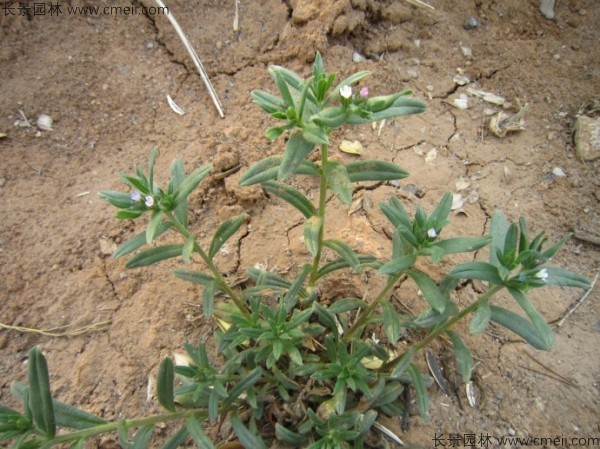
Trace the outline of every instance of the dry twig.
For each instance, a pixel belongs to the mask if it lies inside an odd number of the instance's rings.
[[[200,60],[180,26],[169,10],[161,0],[155,0],[155,3],[166,11],[166,15],[194,62],[205,85],[221,118],[225,117],[224,116],[221,103],[214,88],[211,83],[205,70]]]
[[[72,337],[91,332],[106,330],[111,322],[110,320],[94,323],[82,327],[64,331],[65,332],[54,332],[55,330],[64,328],[70,326],[63,326],[51,329],[43,330],[18,326],[13,326],[0,323],[0,328],[10,330],[26,333],[35,333],[46,336],[53,337]]]
[[[564,323],[569,316],[575,312],[587,298],[590,294],[593,289],[598,278],[599,274],[597,273],[588,290],[584,294],[566,313],[558,322],[556,325],[559,329]]]

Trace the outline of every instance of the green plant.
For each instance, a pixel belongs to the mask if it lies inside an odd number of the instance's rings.
[[[470,331],[475,334],[483,332],[491,321],[504,326],[538,349],[548,349],[553,343],[552,331],[525,295],[528,290],[551,284],[584,288],[590,283],[583,277],[546,265],[568,236],[546,250],[544,232],[530,238],[524,219],[510,225],[500,211],[492,214],[490,236],[441,239],[451,207],[451,194],[446,194],[430,215],[418,206],[412,218],[395,196],[379,206],[394,228],[389,261],[378,260],[374,255],[356,253],[346,242],[326,237],[326,195],[329,190],[345,205],[352,203],[352,183],[362,181],[387,181],[407,177],[406,171],[386,161],[361,161],[344,164],[327,157],[330,131],[345,124],[365,123],[424,111],[424,104],[409,97],[409,91],[381,97],[369,97],[366,87],[354,94],[351,88],[369,73],[357,73],[334,86],[335,77],[325,72],[318,54],[310,77],[305,80],[282,66],[269,69],[281,96],[257,90],[251,95],[262,109],[285,124],[267,130],[269,140],[290,132],[283,155],[270,157],[255,164],[241,177],[241,185],[260,184],[265,190],[287,202],[305,216],[304,239],[312,260],[303,265],[291,281],[254,267],[246,272],[254,284],[240,289],[232,287],[213,260],[223,244],[237,232],[247,218],[243,214],[221,223],[207,248],[202,247],[188,226],[188,196],[211,171],[207,165],[186,176],[182,161],[176,160],[171,167],[171,179],[165,191],[153,181],[157,150],[151,152],[147,174],[141,166],[134,175],[122,175],[122,181],[133,189],[133,193],[105,191],[100,195],[117,208],[119,219],[135,219],[147,213],[151,216],[145,231],[120,245],[114,257],[126,256],[153,242],[169,230],[180,234],[182,244],[158,245],[138,252],[126,262],[128,268],[144,267],[174,257],[189,261],[193,253],[202,259],[206,272],[177,269],[175,276],[202,286],[203,314],[217,318],[222,330],[217,336],[219,350],[227,360],[219,366],[212,365],[204,345],[184,345],[190,361],[176,366],[170,358],[163,359],[158,373],[157,398],[166,411],[159,415],[110,423],[51,398],[45,358],[36,347],[29,352],[28,385],[15,387],[13,392],[23,400],[24,413],[0,406],[0,440],[14,440],[16,448],[46,448],[66,442],[81,448],[86,438],[116,430],[123,448],[146,448],[155,423],[180,420],[184,425],[162,447],[173,449],[191,437],[199,448],[214,448],[201,426],[202,420],[227,416],[241,444],[247,448],[266,448],[268,440],[275,438],[290,445],[313,449],[367,447],[367,439],[379,415],[402,415],[406,408],[402,391],[413,387],[422,417],[428,418],[428,379],[414,363],[417,351],[442,334],[449,335],[464,382],[470,381],[473,364],[471,354],[452,326],[471,313]],[[373,270],[385,279],[382,290],[369,299],[345,297],[326,305],[320,300],[319,283],[337,270]],[[414,265],[420,258],[428,258],[435,264],[448,255],[477,250],[489,245],[489,261],[457,264],[439,284]],[[395,287],[404,279],[411,279],[420,290],[428,308],[416,317],[398,313],[389,298]],[[449,295],[461,280],[485,280],[488,290],[462,310]],[[319,177],[320,187],[318,206],[285,181],[292,175]],[[507,289],[526,316],[491,304],[489,299],[502,289]],[[422,337],[401,354],[394,351],[403,329],[417,329]],[[329,263],[321,263],[325,247],[338,256]],[[312,162],[307,156],[320,149],[320,163]],[[368,337],[367,331],[380,333],[380,339]],[[57,426],[74,430],[57,434]],[[227,300],[215,300],[221,293]],[[137,429],[131,441],[130,430]]]

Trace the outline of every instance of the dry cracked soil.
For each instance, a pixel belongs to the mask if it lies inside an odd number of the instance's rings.
[[[238,28],[234,31],[235,1],[173,0],[168,4],[200,57],[224,106],[225,118],[220,118],[178,37],[164,14],[75,14],[67,6],[111,6],[115,2],[63,2],[61,14],[42,14],[29,3],[0,2],[0,132],[7,135],[0,139],[0,402],[17,407],[9,392],[11,382],[25,379],[27,350],[38,344],[48,357],[54,396],[111,420],[159,411],[152,387],[161,357],[180,351],[184,342],[205,341],[218,361],[211,336],[217,325],[201,315],[199,289],[172,277],[173,261],[149,269],[125,270],[125,261],[111,258],[115,246],[145,228],[143,222],[119,222],[112,208],[97,197],[100,189],[121,189],[117,174],[145,161],[151,147],[159,146],[158,180],[166,180],[171,159],[182,158],[188,170],[210,162],[214,173],[191,197],[191,227],[204,243],[220,221],[245,211],[250,217],[243,230],[218,255],[218,266],[232,279],[243,278],[245,269],[256,265],[282,274],[295,274],[308,255],[302,241],[302,216],[258,188],[239,188],[239,177],[255,161],[282,151],[282,141],[268,142],[262,132],[274,123],[250,99],[252,89],[274,90],[266,69],[269,64],[284,65],[307,76],[316,51],[322,52],[327,71],[346,75],[362,69],[373,72],[367,83],[373,95],[409,88],[429,106],[425,114],[386,121],[385,126],[345,128],[333,133],[332,158],[346,162],[355,157],[336,150],[342,140],[361,141],[365,157],[394,161],[412,174],[399,183],[368,183],[355,190],[356,205],[351,212],[332,198],[328,232],[347,241],[354,249],[389,257],[389,228],[376,204],[394,194],[412,211],[417,203],[430,210],[447,190],[460,195],[464,204],[452,212],[448,236],[486,234],[491,213],[499,207],[513,220],[524,215],[533,231],[545,229],[553,241],[568,232],[577,233],[555,258],[555,263],[593,279],[599,269],[600,160],[582,161],[575,152],[572,133],[577,115],[594,113],[593,103],[600,98],[600,3],[596,0],[557,0],[552,21],[540,14],[537,0],[429,0],[435,9],[419,8],[400,0],[239,0]],[[459,328],[476,359],[474,378],[480,401],[473,409],[460,394],[448,396],[432,386],[430,421],[413,416],[407,433],[393,419],[384,423],[414,447],[434,447],[436,434],[447,445],[465,446],[469,435],[584,438],[600,437],[600,305],[596,288],[558,328],[557,323],[584,294],[574,289],[552,288],[531,295],[537,307],[556,328],[556,346],[546,353],[533,350],[500,327],[474,338],[463,324]],[[471,94],[475,89],[504,97],[506,113],[513,114],[526,104],[525,129],[499,138],[488,130],[488,120],[503,108]],[[360,295],[373,293],[361,277],[349,275],[321,287],[333,299],[350,290]],[[442,339],[428,348],[451,380],[457,374],[449,345]],[[396,290],[396,307],[418,312],[424,307],[414,288]],[[459,305],[469,304],[480,287],[475,283],[456,293]],[[37,130],[34,122],[42,112],[54,118],[53,131]],[[67,332],[92,325],[81,335],[56,337],[40,334],[30,329]],[[89,447],[117,447],[113,436],[90,441]],[[309,196],[317,192],[317,182],[293,180]],[[186,114],[174,114],[165,99],[169,94]],[[453,266],[446,261],[430,272],[438,278]],[[467,110],[455,107],[456,99],[469,101]],[[494,443],[470,447],[521,447]],[[154,6],[147,0],[120,5]],[[476,27],[464,27],[471,17],[478,19]],[[227,437],[211,430],[216,442]],[[24,126],[22,113],[34,126]],[[568,447],[563,443],[538,447]],[[499,304],[511,303],[501,295]]]

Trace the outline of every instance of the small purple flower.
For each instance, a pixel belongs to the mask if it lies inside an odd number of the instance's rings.
[[[130,199],[135,202],[140,201],[141,197],[141,193],[136,190],[130,194]]]
[[[351,86],[347,85],[345,85],[341,87],[339,92],[341,97],[347,99],[351,98],[352,94],[352,90]]]
[[[368,97],[369,93],[369,91],[368,87],[365,86],[360,89],[360,95],[363,99],[364,98]]]
[[[152,196],[148,195],[145,198],[145,205],[148,207],[152,207],[154,204],[154,198]]]
[[[430,228],[427,232],[427,234],[430,238],[434,238],[437,237],[437,233],[435,229],[434,228]]]

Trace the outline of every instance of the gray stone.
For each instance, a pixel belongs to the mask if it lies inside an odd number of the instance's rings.
[[[596,117],[594,118],[583,115],[578,117],[575,126],[574,138],[576,150],[579,157],[584,161],[591,161],[600,157],[600,117]]]
[[[554,19],[554,10],[555,0],[540,0],[540,5],[539,9],[542,14],[546,19],[550,20]]]

